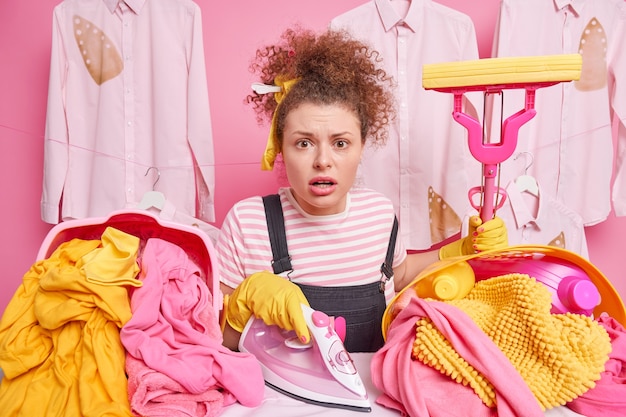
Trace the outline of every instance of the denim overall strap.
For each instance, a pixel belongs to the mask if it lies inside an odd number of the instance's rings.
[[[292,271],[291,258],[288,253],[288,249],[284,231],[284,220],[282,208],[280,201],[280,197],[278,194],[268,195],[263,197],[264,206],[269,235],[273,256],[272,265],[274,274],[279,274],[283,271]]]

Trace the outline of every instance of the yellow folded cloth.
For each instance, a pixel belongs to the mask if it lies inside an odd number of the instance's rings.
[[[595,386],[611,351],[611,342],[605,329],[588,316],[573,314],[551,314],[551,295],[544,285],[524,274],[510,274],[479,281],[464,299],[446,301],[465,312],[501,350],[519,372],[544,410],[567,403]],[[460,356],[428,318],[421,318],[417,323],[413,357],[451,377],[457,382],[470,386],[488,407],[495,407],[495,389],[488,381]]]

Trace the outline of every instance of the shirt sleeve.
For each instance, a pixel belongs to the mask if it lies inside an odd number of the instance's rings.
[[[211,222],[215,221],[214,212],[214,203],[215,181],[214,171],[215,167],[214,156],[214,149],[206,73],[206,67],[203,41],[201,9],[196,5],[192,24],[189,63],[188,98],[188,139],[197,167],[197,173],[196,177],[198,203],[196,216],[204,221]]]
[[[217,241],[215,249],[220,267],[220,281],[224,284],[232,288],[236,288],[245,278],[245,270],[243,256],[239,249],[244,247],[243,242],[243,235],[242,228],[237,216],[237,204],[229,212],[223,222]]]
[[[610,97],[612,105],[614,120],[616,121],[617,149],[617,154],[615,164],[615,176],[612,193],[613,204],[616,216],[626,216],[626,55],[623,51],[623,43],[618,40],[626,39],[626,7],[624,7],[615,31],[613,37],[613,55],[609,69],[611,75],[612,85],[610,88]]]
[[[48,223],[55,224],[59,223],[59,208],[65,180],[66,173],[68,169],[68,133],[65,113],[64,100],[65,80],[67,73],[67,56],[62,42],[63,36],[61,32],[62,24],[59,20],[62,15],[55,10],[53,17],[52,31],[51,59],[46,119],[44,142],[43,186],[41,202],[41,219]]]

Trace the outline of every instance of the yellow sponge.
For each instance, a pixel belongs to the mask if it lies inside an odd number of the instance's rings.
[[[588,316],[573,314],[551,314],[551,295],[544,285],[524,274],[509,274],[477,282],[465,299],[446,301],[465,312],[499,348],[518,371],[544,410],[567,403],[593,387],[603,371],[611,349],[610,339],[604,328]],[[488,380],[462,358],[428,318],[417,320],[416,333],[412,356],[455,380],[471,387],[487,406],[496,407],[495,389]]]
[[[576,80],[580,78],[582,66],[582,57],[579,53],[554,55],[519,57],[503,57],[423,65],[422,84],[425,89],[446,89],[456,87],[485,86],[496,85],[542,83],[551,82],[562,82]]]

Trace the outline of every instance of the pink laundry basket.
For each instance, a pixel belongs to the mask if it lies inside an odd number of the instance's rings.
[[[217,318],[222,307],[223,298],[219,287],[219,273],[214,246],[208,235],[199,229],[194,227],[176,223],[159,218],[150,212],[143,210],[123,210],[110,213],[108,217],[98,217],[70,220],[57,224],[48,233],[41,244],[36,260],[42,260],[48,258],[57,248],[61,244],[76,238],[86,240],[99,239],[107,227],[112,227],[138,237],[144,245],[148,238],[160,238],[181,247],[200,269],[212,295],[212,303]]]

